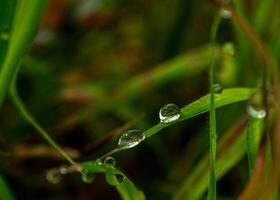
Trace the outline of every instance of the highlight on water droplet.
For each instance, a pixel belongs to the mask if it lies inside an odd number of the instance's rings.
[[[104,164],[108,166],[113,167],[116,165],[116,162],[114,158],[110,156],[106,157],[104,160]]]
[[[176,104],[168,104],[166,105],[165,105],[160,109],[159,114],[160,122],[165,123],[169,123],[175,121],[180,118],[181,112],[179,108]]]
[[[222,18],[227,19],[231,18],[232,16],[232,14],[230,10],[225,9],[221,9],[220,14]]]
[[[254,107],[255,106],[249,105],[247,107],[247,111],[250,116],[258,119],[262,119],[266,117],[266,111],[262,109]]]
[[[83,173],[82,176],[82,181],[86,183],[92,183],[93,182],[95,178],[95,174],[91,172],[86,172],[88,173]]]
[[[59,183],[62,179],[62,176],[60,172],[58,172],[60,171],[56,169],[52,169],[48,171],[47,170],[46,178],[48,181],[54,184],[55,184]]]
[[[118,144],[118,148],[121,149],[126,149],[134,147],[144,140],[145,138],[145,136],[142,131],[135,129],[131,129],[133,130],[129,130],[123,133],[119,139]]]
[[[214,85],[212,86],[214,90],[214,93],[219,94],[221,94],[223,90],[223,88],[221,84],[219,83],[214,83],[216,84],[212,84]]]
[[[123,174],[116,174],[115,176],[119,183],[122,183],[124,181],[125,177]]]

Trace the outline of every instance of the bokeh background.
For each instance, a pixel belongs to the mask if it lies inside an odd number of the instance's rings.
[[[158,111],[165,103],[176,103],[180,108],[208,93],[208,68],[211,61],[213,48],[217,48],[219,60],[216,73],[218,82],[225,88],[242,86],[247,87],[259,87],[261,78],[261,64],[247,39],[237,26],[228,19],[222,19],[217,38],[217,46],[209,45],[210,29],[215,13],[219,12],[219,6],[210,0],[92,0],[50,0],[32,44],[22,61],[22,66],[19,76],[18,89],[28,109],[58,143],[74,158],[79,161],[93,160],[112,148],[119,134],[130,128],[145,130],[159,122]],[[17,199],[78,199],[82,200],[101,199],[119,199],[117,192],[105,182],[103,175],[98,175],[92,184],[83,183],[78,173],[65,176],[59,184],[49,183],[45,177],[48,169],[65,164],[64,160],[23,120],[8,99],[0,113],[1,170],[5,172],[7,180]],[[146,195],[148,199],[170,199],[182,181],[191,174],[196,165],[209,150],[208,113],[165,129],[133,149],[120,152],[114,156],[118,165]],[[276,0],[235,0],[232,2],[237,10],[261,36],[277,60],[280,60],[280,2]],[[231,170],[218,181],[218,193],[220,199],[235,199],[244,188],[248,180],[247,160],[244,156]],[[218,109],[217,122],[219,137],[231,128],[241,117],[245,111],[246,103],[238,103]]]

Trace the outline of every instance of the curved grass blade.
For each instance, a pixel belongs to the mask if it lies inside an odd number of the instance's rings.
[[[207,112],[210,110],[209,102],[210,96],[209,94],[202,97],[182,108],[181,109],[181,117],[176,121],[167,124],[165,123],[159,123],[151,128],[145,131],[144,133],[146,137],[147,138],[157,133],[162,129],[180,122]],[[220,94],[215,95],[215,108],[221,107],[230,104],[242,101],[249,99],[256,90],[257,89],[245,88],[233,88],[229,89],[226,89]]]
[[[247,128],[247,152],[249,171],[249,173],[251,176],[254,168],[254,164],[257,157],[258,149],[260,142],[264,124],[262,119],[258,119],[256,118],[250,117]]]
[[[245,130],[248,119],[247,116],[239,121],[235,127],[234,127],[224,135],[221,138],[218,143],[217,154],[217,161],[216,165],[217,169],[216,173],[217,177],[217,180],[230,170],[235,164],[239,162],[241,158],[245,155],[246,151],[246,137]],[[196,200],[200,199],[207,189],[209,181],[209,157],[207,153],[194,169],[191,173],[182,183],[174,195],[173,199],[176,200],[188,199],[189,200]]]
[[[15,17],[12,24],[12,32],[11,30],[9,45],[6,54],[5,58],[2,64],[0,76],[0,107],[3,102],[7,92],[11,85],[19,63],[30,43],[43,11],[46,4],[48,0],[32,0],[24,1],[22,0],[17,2],[15,13]]]
[[[15,199],[6,182],[1,174],[0,175],[0,199],[7,200],[13,200]]]
[[[138,189],[137,188],[131,180],[120,170],[114,167],[110,166],[106,166],[106,164],[100,163],[97,161],[91,161],[87,162],[81,163],[81,168],[82,172],[86,174],[89,173],[95,173],[93,174],[100,173],[105,173],[107,182],[115,187],[123,200],[145,200],[145,196],[143,192]],[[115,175],[121,175],[124,177],[122,182],[120,183],[117,179]]]

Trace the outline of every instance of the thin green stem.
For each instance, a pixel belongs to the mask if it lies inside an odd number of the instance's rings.
[[[76,165],[76,162],[59,146],[49,135],[36,121],[28,111],[24,104],[20,98],[17,91],[16,84],[16,79],[15,77],[10,90],[10,95],[12,100],[14,104],[25,120],[33,126],[44,139],[60,153],[70,164],[75,165]]]
[[[208,200],[216,200],[217,193],[216,190],[216,160],[216,146],[217,141],[216,124],[215,100],[215,93],[214,89],[215,79],[215,67],[216,63],[215,54],[215,50],[213,53],[213,59],[212,59],[209,71],[210,87],[210,172],[209,185],[208,196]],[[215,44],[217,33],[220,22],[220,13],[218,12],[215,17],[211,28],[210,38],[210,42],[211,44]]]

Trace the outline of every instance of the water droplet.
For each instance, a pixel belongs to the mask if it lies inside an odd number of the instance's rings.
[[[67,172],[68,171],[66,166],[62,166],[59,168],[59,172],[62,174],[66,174]]]
[[[160,109],[159,114],[160,122],[165,123],[173,122],[174,121],[178,119],[179,119],[179,118],[181,114],[181,112],[178,106],[174,104],[168,104],[166,105],[165,105]]]
[[[214,93],[219,94],[221,94],[223,90],[223,88],[221,84],[217,83],[216,83],[214,84],[213,85]]]
[[[82,176],[82,181],[86,183],[92,183],[93,182],[95,178],[95,174],[91,172],[86,172],[88,173],[83,173]]]
[[[114,158],[110,156],[108,158],[107,156],[104,160],[104,164],[108,165],[106,166],[114,167],[116,164],[116,162]]]
[[[118,148],[125,149],[131,148],[136,146],[137,145],[142,141],[145,139],[145,135],[141,131],[136,129],[131,129],[133,130],[129,130],[123,133],[119,139],[118,144]]]
[[[122,183],[125,178],[125,176],[121,174],[116,174],[115,176],[120,184],[121,183]]]
[[[55,184],[59,183],[62,179],[62,176],[60,172],[58,172],[60,171],[56,169],[52,169],[48,171],[46,175],[46,179],[50,182],[54,184]]]
[[[117,179],[117,177],[113,174],[109,172],[106,172],[105,177],[107,183],[113,186],[121,185],[120,184],[120,183]]]
[[[221,9],[220,13],[222,18],[227,19],[231,18],[232,14],[230,10],[225,9]]]
[[[7,27],[3,29],[0,34],[0,39],[4,40],[8,40],[10,36],[9,30]]]
[[[247,107],[247,111],[250,116],[258,119],[262,119],[266,117],[266,111],[262,109],[255,107],[252,105],[248,105]]]
[[[98,165],[102,165],[103,163],[101,159],[97,159],[96,162]]]
[[[233,56],[234,56],[235,52],[235,48],[233,43],[229,42],[227,42],[223,47],[223,51],[226,55]]]

